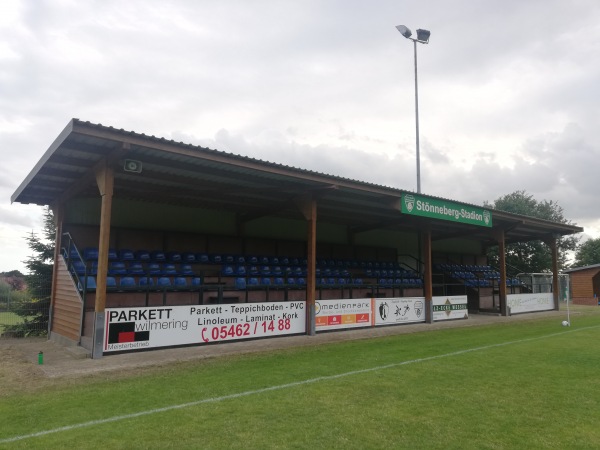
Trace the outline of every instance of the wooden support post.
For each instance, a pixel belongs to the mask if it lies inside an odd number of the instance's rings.
[[[509,312],[507,304],[507,297],[506,274],[506,250],[504,230],[499,229],[496,233],[496,239],[498,243],[499,266],[500,272],[499,288],[499,292],[500,314],[503,316],[507,316]]]
[[[317,203],[315,198],[311,197],[307,197],[296,201],[296,203],[307,221],[307,268],[306,291],[307,317],[307,334],[312,335],[316,334],[315,304],[316,294],[316,235],[317,213]]]
[[[106,301],[106,286],[108,267],[108,259],[111,223],[112,201],[114,186],[114,175],[113,171],[106,160],[106,164],[100,167],[96,174],[96,178],[102,201],[100,223],[98,253],[98,261],[96,285],[94,332],[92,358],[101,358],[103,353],[104,321],[104,317]]]
[[[432,282],[432,255],[431,230],[426,230],[421,233],[422,237],[422,243],[424,267],[424,286],[425,308],[425,315],[426,323],[433,323],[433,310],[432,299],[433,295]]]
[[[559,300],[560,288],[559,283],[558,250],[558,245],[556,239],[552,239],[544,241],[551,248],[552,262],[552,269],[553,277],[552,286],[554,306],[554,310],[559,310]]]

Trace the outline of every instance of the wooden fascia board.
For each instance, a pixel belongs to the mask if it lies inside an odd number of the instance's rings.
[[[274,163],[269,163],[261,161],[253,161],[246,157],[226,154],[218,151],[181,143],[177,143],[164,139],[146,136],[142,136],[119,130],[111,130],[95,125],[77,122],[72,132],[84,135],[119,142],[129,143],[131,145],[150,149],[159,150],[193,158],[197,158],[247,169],[308,181],[325,185],[334,185],[345,188],[384,195],[399,195],[394,188],[383,188],[375,185],[371,186],[365,186],[352,181],[297,169],[280,166]]]

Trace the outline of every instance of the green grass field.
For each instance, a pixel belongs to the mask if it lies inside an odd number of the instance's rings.
[[[408,448],[505,449],[554,448],[558,449],[599,448],[600,440],[600,308],[590,308],[573,317],[573,327],[561,327],[556,318],[544,318],[480,327],[456,328],[234,357],[224,357],[126,373],[60,380],[38,389],[34,387],[2,396],[0,404],[0,448],[120,448],[261,449]]]

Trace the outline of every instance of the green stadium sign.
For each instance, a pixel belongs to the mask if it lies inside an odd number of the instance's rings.
[[[492,215],[491,211],[477,207],[464,205],[445,200],[435,199],[418,195],[408,194],[404,194],[402,204],[402,213],[413,215],[474,225],[488,227],[492,227]]]

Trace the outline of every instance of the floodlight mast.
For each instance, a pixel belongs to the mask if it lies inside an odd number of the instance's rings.
[[[417,29],[417,37],[412,39],[412,33],[410,29],[403,25],[395,26],[399,32],[406,38],[413,41],[414,45],[414,62],[415,84],[415,108],[416,130],[416,155],[417,177],[417,193],[421,193],[420,162],[420,153],[419,130],[418,92],[417,60],[417,43],[428,44],[430,35],[430,31],[422,29]]]

